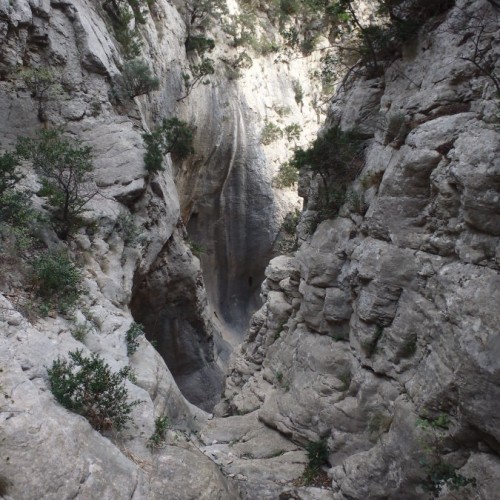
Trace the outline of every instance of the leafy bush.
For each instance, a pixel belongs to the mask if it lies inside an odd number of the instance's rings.
[[[146,169],[153,173],[163,170],[163,155],[170,153],[176,159],[181,160],[186,158],[194,152],[193,143],[193,138],[194,134],[191,126],[185,122],[174,117],[169,119],[164,119],[161,125],[154,132],[143,134],[143,138],[146,148],[146,153],[144,158]]]
[[[297,140],[299,139],[301,134],[302,128],[298,123],[293,123],[293,124],[286,126],[284,130],[286,136],[288,141]]]
[[[53,362],[52,367],[48,369],[48,373],[51,390],[58,402],[68,409],[85,417],[96,430],[103,431],[113,428],[118,431],[122,429],[131,418],[130,414],[134,407],[142,402],[138,400],[128,402],[128,392],[125,386],[125,381],[130,373],[130,367],[125,367],[114,374],[107,363],[98,354],[92,354],[86,358],[80,349],[69,353],[70,361],[59,359]]]
[[[121,234],[123,240],[126,245],[133,245],[139,243],[143,241],[142,228],[134,223],[133,215],[129,213],[121,212],[116,220],[116,227]]]
[[[33,278],[37,291],[37,295],[41,297],[46,307],[55,307],[60,313],[65,313],[74,307],[82,293],[81,283],[82,279],[81,272],[65,253],[54,251],[49,251],[41,254],[33,261]]]
[[[191,76],[188,72],[182,74],[185,90],[185,94],[176,100],[179,102],[187,98],[194,89],[200,84],[207,85],[211,82],[205,78],[215,73],[215,69],[213,64],[213,60],[202,56],[201,62],[190,66]]]
[[[319,439],[321,440],[309,442],[306,448],[308,459],[308,463],[302,477],[304,484],[308,485],[312,483],[316,477],[321,471],[322,466],[328,463],[328,451],[326,439]]]
[[[268,145],[278,140],[283,136],[283,132],[281,128],[277,125],[273,123],[266,120],[263,128],[261,132],[260,141],[263,145]]]
[[[304,92],[301,84],[298,80],[294,79],[292,82],[292,88],[294,92],[295,102],[296,100],[297,105],[301,106],[303,104]]]
[[[137,323],[133,322],[130,326],[126,333],[127,355],[130,356],[136,351],[139,346],[139,342],[137,340],[139,337],[144,335],[144,330],[142,325]]]
[[[362,166],[360,155],[363,141],[361,136],[356,131],[342,131],[337,125],[329,129],[322,135],[317,137],[309,149],[305,150],[298,148],[289,163],[298,170],[305,168],[320,177],[322,184],[320,191],[320,199],[321,203],[320,210],[323,218],[335,216],[345,200],[348,186],[355,178]]]
[[[31,94],[31,96],[37,103],[38,119],[42,122],[47,122],[46,110],[46,106],[49,101],[59,98],[62,92],[62,88],[60,84],[61,77],[57,71],[48,67],[30,67],[19,71],[18,75],[24,82]]]
[[[19,138],[17,145],[17,152],[20,157],[32,161],[34,168],[41,177],[42,188],[38,195],[47,197],[49,203],[53,209],[53,218],[54,228],[62,239],[66,239],[72,231],[80,222],[80,215],[85,211],[85,207],[88,203],[97,193],[92,176],[94,168],[91,147],[83,145],[81,141],[64,137],[61,129],[47,129],[39,132],[37,138]]]
[[[299,176],[298,171],[293,162],[288,161],[280,165],[278,173],[273,180],[273,185],[280,189],[293,187],[299,180]]]
[[[148,441],[148,446],[152,448],[157,448],[161,446],[165,441],[166,437],[166,433],[170,426],[169,418],[166,416],[160,416],[155,419],[155,431],[151,436]]]
[[[140,59],[136,59],[125,62],[122,73],[117,78],[117,87],[118,85],[117,95],[123,99],[133,99],[134,97],[146,94],[159,88],[159,81],[153,74],[151,69],[145,61]]]
[[[213,39],[202,36],[197,36],[189,35],[185,42],[186,51],[195,51],[201,56],[207,52],[212,52],[215,47],[215,43]]]
[[[16,169],[19,163],[15,155],[9,153],[5,153],[0,156],[0,197],[6,191],[12,189],[19,180],[20,179],[20,175],[16,173]]]

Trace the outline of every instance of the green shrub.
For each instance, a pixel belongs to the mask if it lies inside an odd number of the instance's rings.
[[[128,392],[125,386],[125,382],[130,372],[130,367],[125,367],[114,374],[107,363],[97,354],[91,354],[89,358],[84,356],[80,349],[69,353],[70,361],[57,359],[48,370],[49,379],[51,390],[58,402],[68,409],[85,417],[95,430],[104,431],[112,428],[118,431],[122,429],[131,418],[130,414],[134,407],[142,402],[138,400],[128,402]]]
[[[70,332],[72,336],[76,340],[80,342],[83,342],[88,333],[90,332],[92,328],[90,324],[88,323],[75,323],[74,327],[72,328]]]
[[[31,96],[37,103],[38,119],[42,122],[47,122],[46,110],[46,106],[49,101],[58,99],[62,93],[62,88],[60,83],[61,77],[57,71],[48,67],[30,67],[19,71],[18,75],[24,82],[31,94]]]
[[[115,228],[120,232],[125,245],[134,245],[143,241],[143,237],[142,228],[135,224],[133,215],[127,212],[122,212],[117,216]]]
[[[170,426],[169,418],[166,416],[160,416],[155,419],[155,431],[151,436],[148,441],[148,446],[152,448],[157,448],[161,446],[165,441],[166,437],[166,433]]]
[[[195,51],[201,56],[207,52],[212,52],[215,47],[215,43],[213,39],[202,36],[197,36],[189,35],[185,42],[186,51],[190,52],[191,51]]]
[[[19,138],[16,150],[20,157],[32,161],[34,168],[41,177],[42,188],[38,194],[47,198],[49,203],[53,209],[53,224],[56,231],[62,239],[66,239],[80,223],[80,216],[86,209],[85,207],[97,193],[92,175],[94,169],[91,147],[83,145],[81,141],[63,136],[63,131],[59,129],[46,129],[39,132],[37,138]]]
[[[0,156],[0,197],[5,192],[13,188],[18,181],[20,180],[21,176],[16,172],[19,162],[16,156],[10,153],[5,153]]]
[[[342,205],[345,201],[348,187],[362,167],[361,156],[362,138],[356,131],[342,131],[337,125],[327,130],[323,135],[319,136],[307,150],[300,148],[296,149],[290,163],[297,171],[304,168],[319,176],[321,180],[319,212],[323,218],[329,218],[335,216]]]
[[[279,126],[273,123],[266,120],[263,128],[261,132],[260,141],[263,145],[268,145],[278,140],[283,136],[283,132]]]
[[[297,104],[297,105],[301,106],[303,104],[304,92],[301,84],[298,80],[294,79],[293,81],[292,79],[292,88],[294,92],[294,97]]]
[[[136,351],[139,346],[139,342],[137,340],[139,337],[144,335],[144,329],[142,325],[135,322],[133,322],[130,326],[126,333],[127,355],[130,356]]]
[[[280,189],[293,187],[297,183],[299,179],[299,175],[298,171],[293,162],[288,161],[280,165],[278,173],[273,180],[273,184],[276,188],[280,188]]]
[[[35,258],[32,264],[33,270],[33,279],[37,291],[37,295],[41,298],[46,309],[54,306],[60,313],[66,313],[73,308],[76,304],[83,291],[81,286],[82,278],[81,272],[65,253],[58,251],[47,251]]]
[[[176,100],[179,102],[187,98],[194,89],[200,84],[207,85],[211,82],[205,78],[215,73],[214,62],[210,59],[202,56],[200,64],[190,65],[191,76],[189,73],[182,73],[185,90],[185,94]]]
[[[126,61],[121,74],[117,78],[117,95],[123,99],[133,99],[134,97],[146,94],[159,88],[159,81],[153,74],[151,69],[145,61],[140,59],[133,59],[135,60]]]
[[[189,238],[188,238],[187,242],[190,249],[193,254],[194,255],[199,258],[204,254],[206,254],[206,249],[204,245]]]
[[[174,117],[169,119],[164,119],[161,125],[154,132],[143,134],[143,138],[146,148],[146,153],[144,158],[146,169],[153,173],[163,170],[163,155],[170,153],[176,160],[181,160],[186,158],[194,152],[193,143],[194,132],[191,126],[185,122]]]
[[[313,483],[315,478],[320,474],[322,466],[328,463],[328,451],[326,439],[319,439],[321,440],[309,442],[306,447],[308,463],[302,477],[304,484],[309,485]]]
[[[301,134],[302,128],[298,123],[294,123],[285,127],[284,131],[288,141],[297,140],[299,139]]]

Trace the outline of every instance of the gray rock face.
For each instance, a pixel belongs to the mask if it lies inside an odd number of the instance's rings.
[[[289,257],[273,260],[262,288],[265,304],[253,318],[249,333],[232,360],[223,403],[217,408],[220,415],[254,410],[262,421],[298,443],[327,437],[334,499],[427,499],[425,461],[437,468],[437,457],[459,473],[478,482],[458,490],[460,498],[494,498],[497,494],[494,476],[498,474],[498,390],[498,338],[500,274],[498,222],[500,195],[498,180],[500,136],[497,124],[491,122],[489,113],[494,99],[493,85],[464,61],[473,49],[452,27],[459,16],[465,29],[472,33],[475,16],[499,19],[489,2],[462,2],[416,43],[412,51],[389,67],[382,81],[359,82],[332,105],[330,121],[348,128],[360,128],[370,139],[367,144],[364,169],[352,188],[368,207],[362,216],[345,205],[336,219],[322,222],[311,236],[304,233],[305,223],[298,226],[303,242],[294,259]],[[304,218],[314,215],[314,183],[304,179],[300,191],[309,202]],[[405,130],[388,138],[388,125],[395,115],[402,116]],[[491,55],[498,53],[498,33],[489,35]],[[279,309],[282,323],[278,329],[273,319]],[[440,498],[453,498],[443,486]]]

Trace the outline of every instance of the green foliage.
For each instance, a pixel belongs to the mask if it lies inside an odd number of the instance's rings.
[[[92,173],[94,169],[91,147],[83,145],[81,141],[63,136],[61,129],[46,129],[39,132],[36,138],[19,138],[17,145],[17,152],[20,157],[33,162],[33,167],[41,177],[42,188],[38,195],[46,197],[53,210],[53,224],[56,231],[62,239],[66,239],[80,222],[80,216],[86,209],[86,205],[98,193],[92,181]]]
[[[117,216],[115,228],[120,232],[125,245],[134,245],[143,241],[142,228],[134,223],[134,219],[133,215],[127,212],[122,212]]]
[[[86,358],[80,349],[69,353],[70,361],[57,359],[48,370],[49,379],[51,390],[58,402],[68,409],[85,417],[94,428],[99,431],[104,431],[112,428],[118,431],[122,429],[131,418],[130,414],[135,406],[141,404],[139,400],[128,402],[128,392],[125,386],[125,382],[130,372],[130,367],[125,367],[114,374],[107,363],[98,354],[92,354]]]
[[[217,21],[228,14],[228,9],[225,0],[187,0],[183,5],[185,21],[190,33],[193,29],[206,29],[210,27],[213,21]]]
[[[138,26],[146,22],[145,18],[146,10],[149,6],[153,4],[154,0],[119,0],[105,0],[103,7],[109,16],[112,24],[116,39],[120,44],[127,59],[131,59],[140,55],[141,44]]]
[[[399,355],[403,358],[408,358],[412,357],[415,353],[417,349],[417,339],[416,335],[407,339],[403,344],[400,350],[399,351]]]
[[[75,323],[74,327],[72,328],[70,332],[73,337],[74,338],[78,341],[83,342],[85,339],[86,335],[90,332],[92,328],[90,324],[86,323]]]
[[[303,104],[304,92],[301,84],[298,80],[294,79],[293,81],[292,79],[292,88],[294,92],[294,97],[297,104],[297,105],[301,106]]]
[[[80,270],[70,259],[65,253],[58,251],[47,251],[35,258],[32,264],[33,270],[33,278],[36,288],[38,296],[42,299],[45,309],[55,308],[63,314],[68,312],[74,307],[82,293],[81,283],[82,281],[82,275]]]
[[[137,340],[139,337],[144,335],[144,327],[140,324],[133,322],[130,326],[126,333],[127,355],[130,356],[135,353],[135,352],[139,346],[139,342]]]
[[[18,160],[16,156],[10,153],[5,153],[0,156],[0,196],[2,196],[5,191],[12,189],[21,177],[16,171],[17,167],[19,164]]]
[[[309,442],[306,448],[308,460],[308,464],[303,474],[302,478],[305,485],[310,485],[319,474],[323,465],[328,464],[328,451],[326,439],[319,439],[321,440]]]
[[[420,440],[422,447],[422,457],[420,461],[420,465],[424,476],[422,480],[422,485],[425,490],[431,494],[431,498],[438,498],[443,488],[447,486],[450,490],[455,491],[460,490],[469,486],[473,488],[477,487],[477,481],[475,477],[468,478],[458,472],[456,466],[444,460],[443,455],[449,452],[448,447],[445,443],[449,436],[449,430],[451,423],[448,414],[442,413],[437,418],[429,418],[425,417],[417,422],[418,427],[423,430]]]
[[[151,69],[145,61],[141,59],[135,59],[125,62],[121,73],[117,78],[117,84],[116,95],[121,99],[133,99],[134,97],[146,94],[159,88],[159,81],[153,74]]]
[[[361,346],[365,352],[368,358],[372,357],[376,352],[378,343],[384,332],[384,327],[381,325],[375,325],[375,331],[372,337],[366,341],[361,344]]]
[[[165,441],[166,437],[166,433],[170,426],[170,424],[168,416],[160,416],[155,419],[155,428],[154,432],[151,436],[148,441],[148,446],[152,448],[157,448],[161,446]]]
[[[177,100],[178,102],[183,100],[188,97],[193,90],[200,84],[207,85],[211,82],[205,78],[215,73],[215,69],[213,64],[213,60],[202,56],[200,63],[191,65],[190,66],[191,76],[188,72],[182,74],[185,90],[185,94],[178,99]]]
[[[164,119],[159,127],[151,133],[144,133],[143,138],[146,148],[146,153],[144,158],[146,169],[152,173],[163,170],[162,164],[164,155],[170,153],[174,159],[182,160],[194,153],[193,142],[193,138],[194,134],[191,126],[185,122],[175,117],[168,119]]]
[[[195,51],[201,56],[207,52],[212,52],[215,47],[215,43],[213,39],[202,36],[197,36],[189,35],[185,42],[186,51],[190,52],[191,51]]]
[[[18,74],[24,82],[31,94],[31,96],[37,103],[38,119],[42,122],[47,122],[46,110],[46,106],[49,101],[58,99],[61,96],[62,90],[60,83],[61,78],[59,73],[54,69],[47,67],[31,67],[29,68],[21,69]]]
[[[192,252],[196,257],[201,258],[202,255],[206,253],[206,249],[202,243],[197,242],[190,239],[188,239],[187,242]]]
[[[273,185],[280,189],[293,187],[299,180],[299,176],[298,171],[294,163],[289,161],[280,165],[278,173],[273,180]]]
[[[302,128],[298,123],[293,123],[293,124],[286,126],[284,130],[286,136],[288,141],[297,140],[299,139],[301,134]]]
[[[335,216],[345,200],[348,186],[355,178],[362,165],[360,155],[362,144],[362,138],[356,131],[342,131],[337,125],[327,130],[323,135],[319,135],[308,150],[296,149],[290,163],[297,170],[305,168],[320,177],[322,184],[320,192],[321,205],[320,210],[322,219]]]
[[[263,128],[261,132],[260,142],[265,145],[269,145],[274,142],[278,140],[283,136],[283,132],[281,128],[277,125],[273,123],[266,120]]]

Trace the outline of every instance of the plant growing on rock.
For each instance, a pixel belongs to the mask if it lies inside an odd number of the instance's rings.
[[[132,99],[135,97],[146,94],[159,88],[159,81],[153,74],[150,67],[144,60],[138,59],[133,59],[135,60],[126,61],[121,73],[117,78],[117,95],[123,99]]]
[[[269,145],[278,140],[283,136],[283,132],[281,128],[277,125],[273,123],[266,120],[263,128],[261,132],[260,141],[263,145]]]
[[[137,340],[140,336],[144,336],[144,329],[142,325],[135,322],[133,322],[130,326],[126,333],[127,355],[130,356],[136,351],[139,346],[139,342]]]
[[[128,391],[125,386],[125,382],[131,371],[129,367],[123,368],[117,372],[112,372],[108,364],[98,355],[93,353],[87,358],[80,349],[69,353],[70,361],[57,359],[47,371],[49,379],[51,390],[58,402],[68,409],[85,417],[95,430],[104,431],[112,428],[120,432],[131,418],[130,414],[135,406],[142,402],[138,400],[128,401]]]
[[[430,493],[431,498],[438,498],[445,485],[450,491],[456,491],[460,490],[465,493],[465,488],[474,488],[478,485],[475,477],[467,477],[458,472],[457,466],[443,458],[445,451],[445,442],[449,435],[449,431],[451,424],[449,417],[445,414],[441,414],[434,419],[428,418],[424,418],[417,421],[417,425],[421,430],[422,433],[420,438],[423,454],[420,463],[424,476],[422,483],[423,488]],[[452,494],[452,498],[457,498]]]
[[[363,141],[362,136],[355,131],[343,131],[337,125],[329,129],[322,135],[318,137],[307,150],[300,148],[295,151],[290,163],[297,171],[303,168],[307,169],[320,178],[321,182],[320,193],[320,210],[322,219],[335,216],[345,201],[348,187],[361,169],[362,165],[361,153]]]
[[[64,136],[61,129],[47,129],[39,132],[36,138],[19,138],[17,145],[17,153],[22,158],[32,161],[34,168],[40,176],[43,185],[39,195],[47,198],[52,209],[53,225],[60,238],[66,239],[79,224],[81,214],[86,210],[86,206],[98,192],[93,181],[93,174],[92,150],[90,146],[85,146],[81,141]]]
[[[311,485],[320,473],[323,466],[324,465],[328,464],[328,448],[326,439],[321,439],[317,441],[312,441],[307,444],[306,448],[308,460],[308,464],[302,476],[302,479],[305,485]]]
[[[31,68],[21,69],[18,74],[25,84],[31,93],[31,97],[36,101],[38,118],[42,122],[47,122],[46,109],[47,103],[52,100],[59,98],[62,92],[62,88],[60,84],[60,75],[53,68],[46,67]]]
[[[188,72],[182,74],[185,90],[185,94],[176,100],[179,102],[187,98],[196,87],[201,84],[208,85],[211,81],[205,78],[215,73],[215,69],[212,60],[203,56],[199,64],[190,65],[191,76]]]
[[[33,271],[33,280],[36,288],[37,294],[43,301],[43,309],[47,310],[55,306],[60,313],[66,313],[74,307],[83,291],[81,287],[82,275],[80,270],[64,252],[51,251],[47,251],[35,258],[32,265]]]
[[[176,160],[182,160],[186,158],[194,152],[193,143],[194,132],[192,127],[185,122],[174,117],[169,119],[164,119],[161,125],[151,133],[145,133],[142,135],[146,148],[146,152],[144,158],[146,168],[149,172],[154,173],[163,170],[163,156],[170,153]]]
[[[148,446],[152,448],[159,448],[165,441],[168,428],[169,430],[170,424],[168,416],[160,416],[155,419],[155,428],[154,432],[151,436],[148,441]]]

